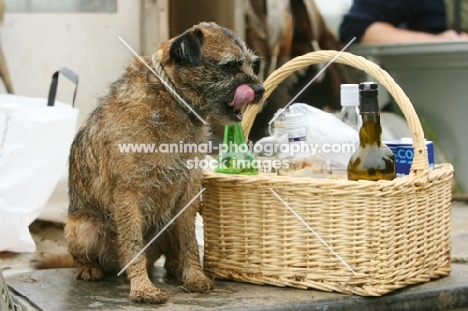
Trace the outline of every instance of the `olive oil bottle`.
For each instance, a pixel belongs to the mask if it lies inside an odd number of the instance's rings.
[[[369,180],[373,181],[380,180],[393,180],[396,176],[396,172],[395,159],[393,154],[389,147],[382,143],[381,138],[382,130],[380,122],[380,115],[378,103],[378,85],[373,82],[367,82],[359,84],[360,105],[360,113],[363,123],[359,132],[360,144],[356,151],[351,158],[349,162],[347,171],[349,180]]]

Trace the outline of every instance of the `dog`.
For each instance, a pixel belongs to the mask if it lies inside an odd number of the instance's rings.
[[[258,57],[233,32],[214,23],[203,22],[194,26],[179,36],[159,44],[151,57],[134,58],[119,78],[110,85],[110,90],[84,122],[74,138],[69,159],[69,202],[68,218],[64,230],[68,248],[77,269],[76,278],[86,281],[99,281],[106,273],[116,273],[130,263],[125,271],[130,284],[130,301],[147,303],[165,303],[170,296],[151,282],[147,271],[161,255],[166,255],[165,268],[191,292],[203,293],[213,288],[213,281],[205,275],[199,261],[198,247],[195,236],[195,218],[200,205],[196,199],[141,255],[137,255],[157,233],[200,192],[202,183],[202,169],[188,169],[185,162],[206,156],[201,152],[184,153],[138,152],[121,152],[119,145],[133,143],[174,144],[206,144],[210,136],[210,123],[233,124],[240,121],[246,105],[260,101],[264,92],[263,81],[252,71]]]

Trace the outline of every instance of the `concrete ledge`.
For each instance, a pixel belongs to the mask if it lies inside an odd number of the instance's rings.
[[[315,290],[302,290],[224,281],[215,281],[216,290],[204,294],[188,294],[172,278],[164,281],[164,271],[160,269],[156,271],[152,278],[156,285],[172,294],[170,302],[165,305],[150,307],[155,309],[186,310],[206,310],[210,309],[223,310],[355,310],[359,311],[372,310],[447,310],[468,307],[468,264],[453,264],[451,276],[402,289],[381,297],[363,297],[323,292]],[[92,283],[74,280],[74,269],[57,269],[51,270],[34,271],[8,277],[7,282],[14,297],[22,297],[23,302],[44,310],[148,310],[149,306],[128,302],[129,285],[122,278],[110,277],[100,282]]]

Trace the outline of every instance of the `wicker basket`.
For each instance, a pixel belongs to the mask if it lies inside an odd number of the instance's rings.
[[[352,54],[333,51],[321,51],[307,54],[293,59],[274,72],[264,83],[267,98],[278,84],[294,71],[313,64],[329,61],[336,57],[336,62],[346,64],[362,70],[377,79],[397,101],[407,120],[413,136],[415,155],[410,175],[390,181],[350,181],[343,179],[318,179],[263,175],[255,176],[229,175],[206,172],[204,178],[205,193],[202,214],[204,218],[205,234],[204,266],[207,273],[219,278],[253,283],[316,289],[369,296],[378,296],[409,285],[448,275],[450,271],[450,234],[452,166],[448,164],[437,165],[431,172],[428,167],[427,152],[420,122],[410,102],[401,89],[387,73],[372,62]],[[250,105],[244,116],[243,127],[247,136],[261,105]],[[305,223],[301,222],[297,216],[301,217]]]

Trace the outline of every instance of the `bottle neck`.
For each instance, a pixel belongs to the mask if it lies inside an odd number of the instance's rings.
[[[225,153],[239,153],[240,148],[246,148],[240,146],[247,146],[245,138],[243,132],[242,127],[240,123],[233,125],[226,125],[225,128],[223,146],[220,150],[220,154]]]
[[[234,144],[244,144],[246,143],[244,135],[242,128],[241,123],[238,123],[234,125],[226,125],[225,128],[224,139],[224,143],[228,143],[230,142]]]
[[[344,119],[356,117],[359,115],[359,111],[358,106],[343,106],[341,112],[341,117],[342,121]]]
[[[354,111],[358,110],[358,105],[355,105],[351,106],[342,106],[342,109],[340,110],[345,111]]]
[[[380,120],[380,113],[370,112],[372,113],[361,113],[362,117],[362,121],[363,123],[361,128],[359,132],[360,142],[361,146],[370,144],[374,144],[381,145],[381,138],[382,130]]]

